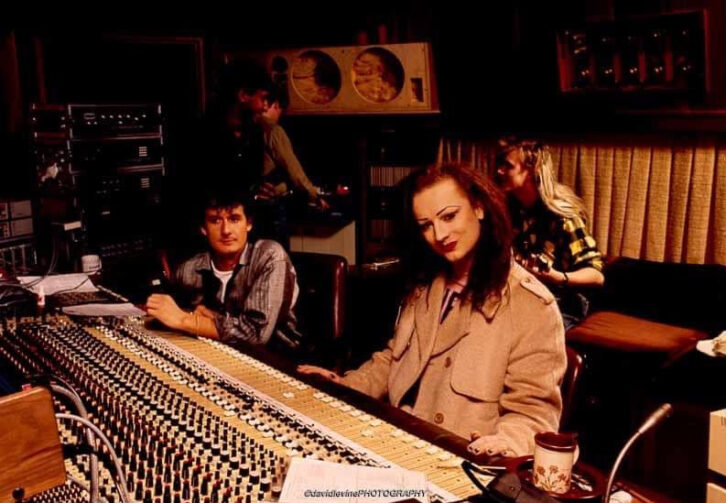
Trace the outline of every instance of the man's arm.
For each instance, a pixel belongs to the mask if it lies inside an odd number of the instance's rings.
[[[276,164],[282,166],[287,172],[294,186],[305,190],[311,199],[316,198],[319,194],[318,190],[307,176],[302,166],[294,152],[292,144],[287,134],[281,126],[273,127],[273,129],[270,134],[270,149],[274,160]]]
[[[170,328],[177,330],[181,330],[192,334],[212,338],[219,338],[215,322],[197,311],[193,312],[187,312],[178,307],[175,301],[171,296],[164,294],[152,294],[147,301],[147,308],[150,315],[157,319]]]
[[[255,344],[266,344],[273,334],[283,303],[291,304],[295,286],[295,279],[286,260],[274,259],[266,263],[250,289],[240,314],[220,313],[210,321],[215,325],[217,334],[221,340],[232,344],[236,341],[243,341]]]

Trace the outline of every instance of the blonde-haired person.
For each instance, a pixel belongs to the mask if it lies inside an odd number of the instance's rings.
[[[497,181],[507,194],[514,233],[513,246],[515,258],[551,288],[558,299],[566,329],[571,328],[587,315],[589,303],[585,294],[588,289],[601,287],[604,283],[602,255],[587,227],[587,214],[582,200],[569,188],[556,180],[552,158],[548,146],[536,141],[507,137],[499,140],[497,158]]]

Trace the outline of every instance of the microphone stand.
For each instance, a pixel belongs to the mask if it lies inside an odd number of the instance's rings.
[[[618,469],[625,455],[636,440],[642,436],[646,432],[671,415],[673,410],[672,406],[667,403],[662,405],[647,418],[641,426],[627,442],[620,452],[611,470],[603,497],[603,503],[609,503],[611,489]]]

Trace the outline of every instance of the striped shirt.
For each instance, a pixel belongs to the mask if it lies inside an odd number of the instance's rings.
[[[255,344],[266,344],[272,340],[289,348],[299,348],[301,336],[296,327],[297,323],[294,310],[299,290],[294,268],[286,252],[277,242],[265,240],[247,244],[225,289],[214,273],[210,252],[200,253],[180,265],[175,272],[174,281],[177,291],[177,300],[183,307],[195,307],[201,304],[218,313],[215,323],[220,339],[232,346],[239,341]]]

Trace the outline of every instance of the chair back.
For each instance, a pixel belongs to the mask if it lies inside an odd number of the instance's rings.
[[[583,357],[576,351],[567,345],[566,347],[567,368],[561,386],[561,390],[563,405],[560,427],[561,430],[566,430],[570,425],[576,393],[577,384],[583,369],[584,361]]]
[[[291,252],[290,257],[296,271],[300,291],[295,309],[299,328],[303,334],[317,363],[328,364],[334,363],[336,348],[340,343],[345,330],[346,284],[348,264],[343,256],[303,252]]]

